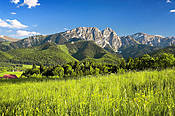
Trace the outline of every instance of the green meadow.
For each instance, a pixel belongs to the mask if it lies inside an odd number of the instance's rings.
[[[168,115],[172,116],[175,115],[175,69],[167,69],[162,71],[150,71],[134,72],[130,72],[123,74],[113,74],[102,76],[88,76],[78,79],[57,80],[41,79],[29,79],[7,80],[1,80],[0,85],[0,115],[4,116],[9,115],[48,115],[52,116],[57,115],[69,115],[73,116],[80,115],[104,115],[108,116],[113,115],[120,115],[124,116],[135,115]]]

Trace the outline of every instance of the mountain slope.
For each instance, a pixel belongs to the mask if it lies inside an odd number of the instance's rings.
[[[127,59],[127,58],[131,57],[136,58],[134,57],[139,57],[145,54],[152,54],[150,53],[155,52],[160,49],[165,47],[174,45],[175,43],[175,38],[173,37],[165,37],[157,35],[151,35],[144,33],[137,33],[132,35],[120,37],[122,42],[122,47],[119,48],[119,50],[123,57]]]
[[[103,56],[108,52],[106,51],[102,48],[98,46],[92,41],[81,41],[79,42],[66,44],[66,45],[69,49],[69,51],[72,55],[74,57],[79,60],[80,60],[84,59],[88,57],[95,58],[97,59],[102,57]]]
[[[69,49],[69,53],[72,54],[73,57],[81,61],[82,60],[89,59],[93,60],[91,59],[101,62],[115,63],[119,60],[120,60],[119,56],[117,54],[113,54],[109,52],[95,44],[95,42],[93,41],[77,41],[79,42],[71,43],[66,44],[67,48]]]
[[[125,47],[121,47],[119,50],[124,58],[127,59],[130,57],[134,58],[142,56],[145,54],[148,54],[154,52],[152,51],[156,51],[160,49],[159,47],[155,47],[147,45],[139,44],[137,45],[132,45]]]
[[[54,65],[59,64],[61,65],[70,62],[74,61],[83,60],[87,58],[98,59],[102,58],[103,60],[103,62],[115,62],[119,60],[120,60],[118,56],[110,53],[108,52],[104,49],[95,44],[93,41],[78,41],[78,42],[63,44],[65,45],[58,45],[54,43],[50,42],[44,44],[36,47],[22,48],[12,49],[5,52],[0,52],[0,60],[4,62],[8,62],[18,64],[37,64]]]
[[[158,35],[151,35],[144,33],[137,33],[132,35],[126,36],[121,37],[122,42],[122,46],[137,44],[149,45],[151,46],[158,47],[156,46],[161,47],[165,47],[170,46],[175,44],[175,37],[165,37]]]
[[[157,50],[150,53],[152,55],[159,55],[161,53],[165,53],[174,54],[175,56],[175,46],[168,46],[168,47]]]
[[[77,61],[76,59],[71,56],[71,55],[66,53],[57,47],[57,45],[49,43],[46,43],[41,46],[32,48],[25,48],[13,49],[9,51],[6,52],[12,56],[14,57],[8,61],[13,63],[28,64],[34,64],[32,63],[39,64],[43,64],[47,65],[54,64],[62,64],[67,63],[73,61]]]

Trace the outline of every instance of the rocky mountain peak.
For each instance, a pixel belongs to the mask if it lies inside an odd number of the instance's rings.
[[[151,35],[144,33],[137,33],[132,35],[121,37],[121,38],[123,42],[123,45],[126,44],[132,43],[135,41],[140,44],[155,46],[165,47],[168,46],[172,45],[174,42],[175,44],[174,40],[175,42],[175,37],[174,39],[170,38],[172,39],[158,35]],[[126,43],[126,40],[130,40],[130,42],[128,43],[128,42]]]
[[[102,33],[104,36],[110,36],[111,33],[116,34],[114,35],[118,35],[110,28],[107,28],[103,30]]]
[[[121,45],[121,41],[119,37],[117,35],[111,28],[107,28],[103,30],[102,31],[95,27],[80,27],[78,28],[66,31],[67,32],[63,33],[64,37],[68,39],[69,41],[72,38],[81,38],[83,40],[89,40],[87,41],[91,40],[95,41],[97,45],[101,46],[103,48],[107,47],[107,46],[112,48],[113,49],[115,50],[113,51],[117,51],[118,49]]]
[[[103,30],[104,31],[115,32],[112,30],[113,29],[108,27]]]

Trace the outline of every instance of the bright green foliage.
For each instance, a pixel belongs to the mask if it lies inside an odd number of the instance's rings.
[[[59,78],[73,77],[77,76],[79,77],[85,75],[83,76],[90,75],[104,74],[117,73],[117,72],[119,69],[120,68],[116,65],[109,64],[103,63],[98,63],[86,61],[84,62],[71,62],[66,64],[62,66],[58,65],[56,66],[48,66],[40,65],[40,68],[34,68],[26,70],[22,75],[23,76],[30,78],[34,73],[35,71],[37,75],[38,74],[49,77],[51,76],[59,76]],[[55,77],[51,77],[53,78]]]
[[[55,65],[59,64],[61,65],[74,61],[82,60],[87,59],[96,60],[99,62],[113,63],[116,64],[120,61],[120,58],[115,53],[113,54],[100,47],[93,42],[91,41],[78,41],[80,42],[76,42],[73,44],[69,43],[62,45],[56,45],[58,44],[47,42],[49,43],[45,43],[39,46],[31,47],[24,48],[21,46],[23,48],[14,47],[14,49],[10,49],[1,51],[1,43],[0,46],[0,60],[1,62],[17,64],[34,64],[41,65],[41,64],[48,65]]]
[[[72,55],[66,53],[57,47],[57,45],[51,44],[46,44],[38,47],[32,48],[26,48],[14,49],[7,52],[9,54],[14,58],[9,61],[13,63],[30,64],[44,64],[46,65],[53,64],[51,65],[56,64],[54,65],[60,64],[64,64],[72,61],[76,61],[76,59],[71,56]]]
[[[68,64],[64,66],[65,71],[64,69],[65,72],[66,77],[67,76],[71,76],[74,70],[73,70],[71,65]]]
[[[163,53],[159,55],[158,62],[160,63],[161,67],[161,68],[165,68],[174,66],[175,62],[175,58],[173,54],[172,54]]]
[[[32,68],[35,69],[36,67],[36,63],[35,65],[34,63]]]
[[[39,74],[40,74],[44,76],[53,76],[70,77],[90,75],[104,74],[116,73],[121,72],[125,72],[129,70],[137,70],[154,69],[163,70],[161,69],[171,68],[175,66],[175,59],[174,55],[165,53],[163,53],[156,56],[151,56],[147,54],[139,58],[136,58],[134,59],[130,57],[126,63],[124,59],[123,59],[117,64],[102,63],[91,61],[93,60],[86,60],[79,62],[72,62],[65,64],[62,66],[49,66],[45,67],[41,65],[40,69],[40,73],[36,73]],[[23,75],[29,77],[34,74],[35,71],[32,71],[26,70]]]
[[[64,68],[60,66],[56,67],[53,71],[54,76],[59,76],[59,78],[62,78],[64,75]]]
[[[173,54],[163,53],[161,53],[155,56],[151,56],[147,54],[146,54],[143,56],[139,58],[134,58],[136,59],[129,58],[127,64],[126,68],[129,70],[137,70],[152,69],[163,69],[173,67],[175,66],[175,58]]]
[[[134,60],[130,57],[128,60],[127,69],[129,69],[133,70],[134,68]]]
[[[119,75],[111,74],[112,75],[102,76],[89,77],[73,80],[74,79],[68,80],[44,80],[40,81],[36,79],[2,80],[0,83],[0,115],[48,115],[52,116],[69,115],[73,116],[82,115],[106,116],[119,115],[125,116],[140,115],[138,116],[147,115],[168,115],[173,116],[175,113],[175,69],[168,69],[161,71],[155,71],[131,72]]]

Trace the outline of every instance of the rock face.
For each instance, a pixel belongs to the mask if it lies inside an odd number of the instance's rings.
[[[175,37],[165,37],[158,35],[150,35],[143,33],[137,33],[132,35],[126,36],[121,37],[122,41],[122,45],[129,45],[140,44],[154,46],[164,47],[174,45],[175,43]]]
[[[120,39],[114,31],[110,28],[106,28],[105,30],[101,31],[97,28],[95,27],[79,27],[81,28],[77,28],[72,30],[66,31],[66,32],[62,34],[68,41],[72,38],[79,38],[83,40],[90,41],[95,41],[96,44],[103,48],[108,47],[106,46],[110,46],[114,51],[117,51],[119,47],[121,47],[122,44]]]
[[[16,42],[11,43],[11,47],[12,46],[15,48],[24,48],[36,46],[43,44],[43,41],[46,39],[45,36],[39,35],[35,36],[32,36],[21,40]]]

